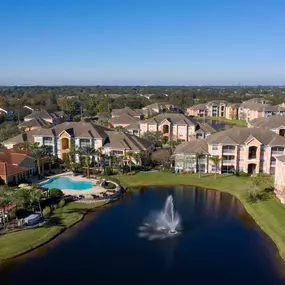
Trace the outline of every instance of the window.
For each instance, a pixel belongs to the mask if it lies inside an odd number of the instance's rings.
[[[261,167],[259,170],[260,173],[263,173],[264,171],[263,167],[262,169]]]
[[[243,172],[244,170],[243,166],[240,166],[239,169],[240,172]]]
[[[80,139],[80,147],[90,146],[90,139]]]
[[[212,165],[212,171],[216,171],[216,166],[214,165]]]
[[[218,149],[218,145],[212,145],[212,151],[217,151]]]
[[[43,145],[53,145],[53,138],[51,137],[43,137]]]
[[[266,159],[263,155],[260,159],[261,162],[264,162]]]
[[[244,161],[244,157],[242,156],[240,156],[239,159],[239,161]]]

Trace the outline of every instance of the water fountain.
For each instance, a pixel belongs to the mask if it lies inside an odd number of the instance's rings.
[[[170,195],[167,199],[163,211],[153,213],[147,220],[139,229],[140,233],[139,234],[140,237],[146,237],[151,240],[154,239],[163,239],[177,234],[180,227],[180,218],[178,213],[174,209],[173,197]]]

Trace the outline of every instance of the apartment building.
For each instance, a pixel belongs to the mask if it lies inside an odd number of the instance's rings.
[[[27,141],[38,143],[40,146],[45,145],[49,150],[50,154],[55,155],[64,160],[69,154],[72,144],[76,147],[91,146],[98,151],[99,147],[106,155],[112,155],[112,154],[125,156],[127,151],[131,151],[136,153],[143,152],[149,155],[154,149],[154,144],[151,142],[142,138],[121,132],[117,132],[101,126],[90,123],[82,122],[66,122],[48,129],[42,129],[30,131],[5,141],[1,143],[8,148],[10,148],[17,144]]]
[[[237,119],[238,117],[238,112],[239,104],[234,104],[226,102],[228,101],[222,100],[216,100],[203,104],[199,104],[192,106],[187,109],[187,114],[190,116],[194,116],[201,117],[205,116],[216,117],[224,117],[227,119]]]
[[[251,128],[260,128],[270,130],[275,133],[281,136],[285,137],[285,116],[283,115],[276,115],[274,116],[259,118],[253,120],[248,122],[248,127]]]
[[[285,202],[285,155],[283,155],[276,158],[276,167],[274,183],[274,187],[275,193],[278,199],[284,204]]]
[[[256,128],[234,128],[212,134],[205,139],[187,142],[180,145],[176,148],[175,155],[175,167],[176,171],[186,170],[187,171],[197,171],[199,166],[203,172],[215,172],[215,166],[208,158],[212,156],[217,156],[222,158],[217,170],[220,173],[229,173],[235,171],[244,171],[250,175],[258,173],[267,173],[273,175],[275,174],[276,160],[279,156],[284,155],[285,143],[285,138],[278,135],[269,130],[267,130]],[[203,157],[199,157],[201,161],[198,164],[196,157],[197,152],[203,154]]]
[[[248,122],[253,120],[259,118],[267,117],[277,115],[284,115],[285,113],[285,108],[278,106],[271,105],[258,103],[248,102],[244,102],[240,104],[238,118],[241,120],[245,120]]]

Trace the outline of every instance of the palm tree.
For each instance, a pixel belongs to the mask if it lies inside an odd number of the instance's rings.
[[[38,204],[39,210],[42,217],[42,213],[41,202],[40,204],[41,200],[41,199],[43,195],[41,191],[37,189],[33,189],[29,190],[29,196],[30,204],[33,205]]]
[[[215,166],[215,174],[214,179],[216,179],[217,174],[217,170],[219,165],[222,160],[223,159],[218,156],[213,156],[208,158],[212,161]]]
[[[201,152],[197,152],[195,155],[196,157],[196,161],[198,168],[198,173],[200,179],[201,176],[201,165],[200,161],[202,157],[203,159],[205,155]]]
[[[126,153],[126,157],[128,158],[130,166],[130,171],[132,171],[132,159],[134,155],[135,154],[131,151],[127,151]]]
[[[77,153],[78,153],[78,151],[73,143],[72,145],[71,143],[70,149],[68,155],[69,155],[69,159],[71,163],[74,162],[74,158]]]
[[[23,149],[26,150],[30,149],[31,145],[32,144],[27,141],[24,141],[24,142],[16,144],[14,147],[19,149]]]
[[[40,160],[47,155],[47,150],[46,148],[42,146],[40,148],[38,145],[32,144],[34,145],[30,145],[29,149],[31,152],[33,157],[36,159],[38,171],[38,175],[41,175],[41,164]]]
[[[85,163],[87,170],[87,176],[89,179],[90,175],[90,157],[94,157],[95,151],[95,149],[91,146],[87,145],[87,146],[80,147],[78,150],[78,152],[81,156],[85,157]]]
[[[8,195],[5,189],[1,188],[0,191],[0,209],[2,208],[1,212],[2,216],[3,223],[4,225],[4,230],[6,227],[5,210],[8,205],[9,205],[10,201],[8,197]]]

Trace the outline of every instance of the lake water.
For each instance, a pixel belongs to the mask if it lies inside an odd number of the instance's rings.
[[[206,124],[207,123],[217,130],[226,129],[232,128],[235,125],[227,122],[218,121],[216,120],[205,120]]]
[[[185,284],[206,285],[210,284],[227,285],[274,285],[285,284],[284,273],[285,267],[274,245],[267,236],[263,234],[238,201],[232,196],[214,191],[180,186],[182,187],[149,187],[128,195],[121,200],[107,207],[87,216],[85,220],[66,232],[51,243],[15,260],[0,263],[0,285],[39,284],[44,285],[69,284],[90,284],[103,285],[107,284],[140,285],[164,285]],[[175,207],[182,219],[182,232],[173,238],[152,241],[138,236],[138,229],[151,211],[162,209],[166,199],[169,194],[173,195]]]

